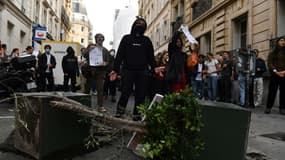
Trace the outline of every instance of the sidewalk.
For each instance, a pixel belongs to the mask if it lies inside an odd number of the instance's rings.
[[[265,108],[257,108],[253,109],[252,115],[251,117],[251,121],[247,153],[250,155],[256,155],[256,157],[265,158],[263,159],[270,160],[284,160],[285,158],[285,117],[284,115],[280,115],[277,107],[274,107],[272,113],[268,115],[263,113],[264,109]],[[272,137],[274,138],[269,138]]]

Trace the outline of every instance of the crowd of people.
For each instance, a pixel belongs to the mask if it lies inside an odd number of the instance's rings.
[[[81,82],[80,91],[89,94],[96,94],[98,109],[101,113],[107,111],[103,106],[103,101],[111,96],[111,102],[116,102],[116,92],[119,85],[121,93],[117,103],[116,117],[120,117],[124,115],[129,96],[134,92],[135,100],[135,104],[133,114],[133,120],[141,120],[136,106],[143,103],[146,97],[152,98],[156,92],[163,95],[185,89],[188,86],[192,88],[193,95],[200,99],[214,101],[218,101],[237,104],[243,107],[248,107],[246,104],[246,94],[249,94],[250,106],[257,107],[263,105],[263,76],[267,69],[267,65],[270,73],[270,78],[269,91],[266,106],[265,113],[270,114],[276,95],[278,88],[280,91],[280,114],[285,114],[285,87],[285,38],[282,37],[277,40],[275,49],[268,55],[268,66],[260,56],[257,49],[254,50],[255,57],[254,75],[250,75],[250,89],[246,91],[246,85],[247,81],[245,73],[240,63],[239,57],[231,54],[227,51],[220,52],[216,54],[209,52],[205,54],[198,54],[199,46],[196,44],[191,44],[188,51],[184,52],[185,48],[182,37],[181,32],[176,32],[169,43],[168,49],[155,55],[151,39],[144,35],[147,25],[145,20],[141,18],[137,18],[132,26],[131,32],[123,37],[116,53],[114,49],[109,51],[103,46],[104,39],[104,35],[100,33],[95,35],[95,44],[89,44],[86,48],[82,48],[79,56],[76,56],[74,49],[71,47],[66,48],[66,54],[63,58],[61,63],[64,75],[63,90],[77,92],[76,80],[78,76]],[[56,66],[57,62],[51,51],[52,49],[50,45],[45,45],[43,53],[37,56],[38,91],[54,90],[53,70]],[[1,61],[16,57],[20,54],[18,48],[13,49],[11,54],[7,55],[7,45],[2,44]],[[34,48],[27,46],[25,53],[32,54]],[[69,88],[69,78],[72,82]]]

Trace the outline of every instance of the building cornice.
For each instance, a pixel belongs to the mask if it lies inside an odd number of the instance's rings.
[[[4,1],[0,1],[1,4],[3,2],[5,6],[6,5],[7,6],[7,10],[11,11],[10,13],[12,14],[20,21],[28,27],[31,27],[32,25],[32,20],[27,16],[16,6],[9,0],[4,0]]]
[[[188,26],[190,29],[195,26],[199,24],[202,21],[210,17],[211,16],[213,16],[213,14],[222,8],[227,5],[231,2],[235,0],[226,0],[218,4],[212,8],[210,9],[199,17],[197,18],[193,21],[192,20]]]

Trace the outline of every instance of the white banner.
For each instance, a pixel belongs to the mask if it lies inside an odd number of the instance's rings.
[[[103,54],[102,49],[98,48],[100,47],[95,47],[95,48],[91,50],[89,54],[89,58],[90,66],[102,66],[104,64],[103,61]]]
[[[180,28],[188,40],[189,42],[198,44],[198,41],[193,37],[189,31],[188,26],[181,25],[181,27]]]

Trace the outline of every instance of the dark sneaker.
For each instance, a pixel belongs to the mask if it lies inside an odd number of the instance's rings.
[[[141,121],[142,119],[141,115],[133,115],[133,119],[132,117],[133,121]]]
[[[270,114],[271,113],[271,109],[267,108],[266,108],[264,112],[266,114]]]
[[[114,117],[119,118],[123,117],[122,116],[122,114],[120,113],[116,113],[114,116]]]
[[[103,112],[107,112],[107,110],[103,107],[98,107],[98,112],[105,113]]]
[[[111,101],[111,102],[115,103],[116,101],[116,100],[115,96],[112,96]]]
[[[280,109],[279,111],[281,115],[285,115],[285,109]]]

